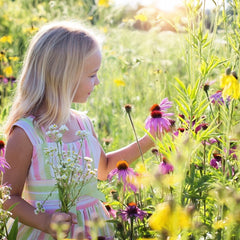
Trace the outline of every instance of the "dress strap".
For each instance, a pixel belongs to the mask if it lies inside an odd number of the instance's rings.
[[[31,117],[26,117],[28,118],[23,118],[19,119],[15,124],[14,122],[12,129],[15,126],[17,126],[23,129],[27,135],[29,139],[33,145],[40,144],[42,144],[44,140],[44,139],[41,133],[40,134],[40,130],[37,130],[36,126],[35,128],[33,122],[33,118]]]
[[[82,113],[80,114],[76,114],[78,123],[80,127],[82,130],[86,130],[90,132],[91,134],[92,132],[92,127],[91,122],[87,115],[86,115]]]

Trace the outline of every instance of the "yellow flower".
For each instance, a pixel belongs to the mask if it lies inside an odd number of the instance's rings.
[[[217,221],[213,223],[212,227],[217,230],[219,229],[223,229],[224,228],[230,224],[230,219],[229,218],[225,218],[225,219]]]
[[[183,178],[181,174],[176,174],[177,173],[173,174],[168,174],[162,175],[160,181],[161,181],[163,185],[167,187],[176,185],[182,182]]]
[[[139,20],[143,22],[147,21],[148,19],[146,15],[142,14],[139,14],[134,16],[135,20]]]
[[[7,42],[11,44],[12,42],[12,36],[4,36],[0,38],[0,42],[4,43]]]
[[[12,67],[10,66],[8,66],[4,68],[3,71],[7,77],[11,76],[13,73]]]
[[[147,171],[144,164],[142,163],[138,163],[135,168],[135,169],[137,172],[142,174],[147,172]]]
[[[238,80],[232,75],[224,75],[221,80],[220,86],[223,88],[222,95],[225,100],[228,96],[229,96],[235,99],[238,99],[240,96],[240,86]]]
[[[101,27],[100,29],[103,33],[107,33],[108,32],[108,28],[106,27]]]
[[[8,61],[6,57],[4,52],[2,52],[4,51],[0,52],[0,61],[7,62]]]
[[[88,15],[87,20],[91,21],[93,18],[93,16],[89,16]]]
[[[19,57],[9,57],[9,60],[16,61],[20,60],[19,59]]]
[[[138,238],[140,239],[136,239],[139,240],[157,240],[157,238]]]
[[[114,79],[114,83],[118,86],[125,86],[126,85],[124,81],[121,79]]]
[[[26,29],[25,28],[25,32],[32,34],[38,31],[40,29],[34,26],[31,27]]]
[[[99,0],[98,2],[98,6],[107,7],[109,7],[109,0]]]
[[[190,214],[185,209],[178,205],[175,206],[170,204],[173,204],[169,202],[165,202],[160,204],[159,204],[156,209],[156,210],[149,219],[149,226],[154,230],[161,232],[163,231],[167,233],[169,237],[173,237],[177,236],[180,232],[181,230],[190,228],[192,226]]]

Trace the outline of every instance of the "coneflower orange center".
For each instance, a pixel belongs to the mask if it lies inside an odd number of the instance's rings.
[[[160,111],[161,109],[159,105],[157,104],[153,104],[151,108],[150,109],[151,112],[156,110]]]
[[[119,161],[117,164],[117,169],[120,170],[124,170],[128,169],[128,163],[126,161],[122,160],[123,161]]]
[[[3,141],[1,139],[0,141],[0,149],[3,149],[5,145]]]
[[[214,158],[218,161],[221,161],[222,158],[220,154],[216,153],[213,154]]]
[[[135,202],[131,202],[126,205],[130,206],[137,206]]]

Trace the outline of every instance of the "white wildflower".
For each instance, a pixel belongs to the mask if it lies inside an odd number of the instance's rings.
[[[87,165],[87,169],[91,169],[92,167],[92,165],[88,163]]]
[[[67,126],[66,125],[62,125],[59,129],[59,131],[64,133],[64,132],[69,130]]]
[[[49,130],[54,130],[58,128],[59,127],[55,124],[53,124],[49,126]]]
[[[58,140],[62,139],[63,135],[62,133],[58,132],[56,135],[56,139]]]
[[[51,132],[50,130],[46,132],[46,134],[48,137],[52,137],[52,130]]]
[[[39,209],[35,209],[34,212],[36,215],[40,212]]]
[[[80,137],[82,139],[86,138],[89,134],[89,132],[84,130],[78,130],[76,133],[76,135]]]
[[[84,157],[84,161],[85,160],[88,162],[92,162],[93,160],[93,159],[88,157]]]
[[[66,178],[67,180],[67,178],[66,174],[64,174],[60,177],[65,180]]]

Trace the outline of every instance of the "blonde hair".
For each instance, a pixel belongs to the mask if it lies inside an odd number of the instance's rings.
[[[48,126],[54,123],[59,124],[65,123],[69,117],[71,104],[80,80],[84,64],[84,60],[96,50],[99,46],[97,41],[91,33],[80,26],[77,22],[71,21],[63,21],[48,24],[41,28],[39,32],[35,35],[30,43],[24,62],[16,92],[16,96],[13,104],[5,128],[5,133],[8,136],[14,123],[22,117],[26,117],[31,115],[35,116],[35,124],[39,127]],[[44,105],[44,112],[40,114],[38,110]]]

